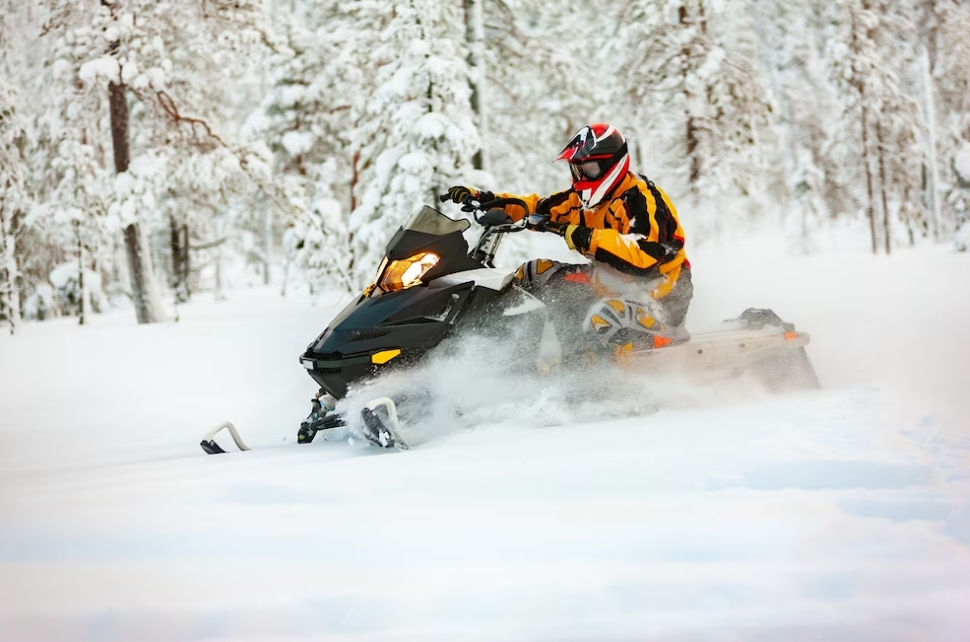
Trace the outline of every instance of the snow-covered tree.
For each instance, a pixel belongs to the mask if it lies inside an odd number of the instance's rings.
[[[462,40],[464,25],[460,6],[444,4],[430,0],[409,0],[379,10],[375,4],[359,3],[358,10],[369,12],[368,22],[383,18],[367,41],[372,63],[377,71],[374,89],[355,102],[351,113],[358,125],[354,135],[354,154],[359,154],[360,182],[358,186],[361,201],[349,217],[354,281],[363,286],[371,277],[391,233],[410,212],[424,204],[434,202],[436,195],[471,171],[472,156],[481,146],[470,103],[469,72]]]
[[[551,161],[578,129],[598,119],[616,121],[620,110],[599,110],[609,99],[606,90],[612,66],[607,64],[597,70],[595,59],[596,44],[591,36],[597,30],[588,22],[596,15],[586,2],[569,3],[553,11],[537,0],[511,0],[485,4],[485,67],[488,71],[484,94],[489,123],[483,144],[491,161],[488,169],[495,182],[481,187],[521,193],[552,193],[568,186],[568,172]]]
[[[940,185],[936,186],[942,194],[943,202],[941,228],[957,236],[959,245],[965,246],[970,235],[970,188],[966,174],[960,172],[960,168],[970,142],[970,40],[966,35],[970,29],[970,4],[964,0],[923,0],[919,3],[921,10],[921,35],[927,53],[932,94],[928,108],[937,110],[929,121],[937,125],[933,134],[940,171]]]
[[[615,81],[630,105],[636,119],[643,127],[662,134],[653,147],[660,150],[679,150],[667,157],[671,162],[682,158],[685,182],[696,202],[715,202],[733,193],[750,193],[761,163],[757,162],[759,130],[767,124],[771,107],[761,82],[754,70],[749,56],[729,43],[724,14],[709,0],[678,0],[668,3],[657,0],[633,0],[626,9],[628,19],[617,28],[617,52],[622,72]],[[724,213],[712,213],[705,219],[694,220],[705,229],[716,229]]]
[[[16,92],[0,80],[0,320],[6,320],[10,326],[10,333],[14,333],[21,317],[20,301],[22,280],[17,246],[20,227],[30,205],[30,197],[26,190],[24,175],[24,164],[20,152],[25,144],[25,133],[18,109]]]
[[[918,140],[919,114],[917,104],[901,82],[901,74],[906,68],[906,54],[898,50],[894,41],[912,25],[898,8],[882,0],[848,0],[831,8],[830,16],[838,37],[831,39],[832,48],[829,55],[836,80],[851,91],[846,92],[843,145],[848,156],[843,160],[846,170],[856,165],[861,168],[860,182],[865,186],[864,206],[869,223],[872,252],[883,246],[888,253],[891,247],[893,218],[890,213],[889,197],[900,204],[913,197],[922,152]],[[881,217],[877,213],[877,203],[881,204]]]
[[[830,150],[834,138],[831,123],[841,111],[835,89],[829,80],[822,34],[817,27],[820,18],[817,3],[777,3],[766,0],[752,0],[750,7],[758,70],[768,81],[776,108],[775,118],[772,123],[773,137],[761,136],[762,153],[769,163],[762,168],[768,181],[767,187],[783,213],[784,223],[798,252],[810,252],[814,246],[813,233],[824,225],[832,212],[844,209],[841,202],[852,194],[842,182]]]
[[[264,38],[262,2],[207,1],[186,3],[158,3],[141,0],[114,0],[70,2],[49,0],[45,31],[52,39],[63,104],[61,127],[70,136],[86,130],[89,136],[111,132],[113,167],[118,176],[107,195],[107,214],[124,233],[133,296],[140,322],[164,317],[153,278],[152,259],[143,226],[156,229],[189,227],[191,231],[172,252],[186,255],[192,249],[191,240],[211,235],[212,214],[230,211],[262,176],[260,153],[237,146],[222,123],[239,117],[232,108],[250,85],[244,72]],[[225,81],[213,84],[210,80],[221,76]],[[166,211],[175,220],[162,221]]]
[[[266,89],[260,106],[247,118],[246,137],[265,141],[274,155],[274,171],[284,206],[282,213],[286,230],[287,260],[304,269],[312,289],[326,282],[342,287],[350,287],[344,255],[347,245],[346,213],[356,207],[355,189],[359,178],[359,157],[351,151],[351,136],[355,126],[350,113],[353,97],[365,95],[370,76],[366,72],[367,52],[352,24],[353,6],[347,7],[340,3],[326,2],[298,8],[291,14],[279,15],[275,47],[265,62]]]

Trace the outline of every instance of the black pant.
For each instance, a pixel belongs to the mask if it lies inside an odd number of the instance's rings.
[[[592,306],[607,297],[607,293],[597,292],[592,285],[593,266],[589,264],[570,264],[538,258],[520,266],[515,276],[517,282],[521,287],[544,303],[547,307],[564,352],[583,351],[597,345],[597,337],[583,325]],[[690,268],[684,265],[674,286],[668,294],[656,300],[663,317],[662,322],[667,329],[677,328],[684,323],[693,292]],[[645,331],[635,326],[632,331]],[[630,333],[624,332],[623,337]]]

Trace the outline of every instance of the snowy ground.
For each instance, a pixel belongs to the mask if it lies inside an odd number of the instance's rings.
[[[644,416],[595,420],[595,399],[567,426],[549,426],[561,413],[549,398],[526,399],[486,426],[442,436],[406,453],[382,453],[355,443],[291,444],[314,387],[296,359],[307,343],[325,326],[335,306],[260,290],[234,292],[229,302],[198,301],[182,309],[179,323],[137,328],[129,311],[108,314],[79,329],[68,320],[28,325],[17,337],[0,336],[0,640],[411,640],[902,640],[965,641],[970,630],[970,400],[970,257],[935,248],[878,258],[850,252],[801,260],[735,246],[694,251],[696,294],[689,325],[696,331],[752,306],[769,307],[813,334],[810,353],[825,389],[773,398],[743,386],[702,390],[659,386],[672,407]],[[224,418],[234,420],[256,452],[207,458],[197,446],[204,429]],[[509,391],[493,383],[468,389],[470,399],[503,399]]]

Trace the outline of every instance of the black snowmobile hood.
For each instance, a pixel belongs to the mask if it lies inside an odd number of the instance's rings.
[[[441,287],[423,285],[371,298],[362,296],[350,304],[308,348],[301,358],[311,377],[327,392],[336,398],[342,398],[351,384],[375,374],[376,369],[411,362],[436,346],[453,331],[457,319],[474,297],[474,283],[468,282]]]
[[[313,353],[348,352],[348,342],[356,342],[367,336],[372,338],[389,335],[393,331],[413,325],[422,325],[447,322],[452,315],[450,308],[456,295],[473,287],[473,282],[452,285],[448,287],[417,286],[397,292],[368,297],[362,296],[352,302],[333,320],[328,328],[307,349]],[[394,346],[403,348],[408,346]]]
[[[439,277],[486,267],[481,261],[469,257],[469,246],[462,233],[469,227],[468,221],[451,219],[426,206],[413,214],[387,243],[385,259],[373,285],[341,311],[309,346],[301,358],[302,364],[325,391],[337,398],[341,398],[352,383],[375,373],[377,369],[412,362],[451,334],[459,318],[474,318],[490,301],[505,295],[506,287],[501,292],[478,288],[473,280],[457,282]],[[385,292],[379,287],[384,274],[395,261],[405,260],[425,252],[435,253],[439,259],[421,278],[420,282],[400,290]]]

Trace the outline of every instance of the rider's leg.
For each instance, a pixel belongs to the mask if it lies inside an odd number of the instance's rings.
[[[685,321],[693,291],[689,266],[682,267],[672,288],[663,292],[663,296],[655,299],[649,296],[619,296],[600,299],[589,308],[583,324],[584,331],[595,338],[604,349],[611,350],[621,348],[628,351],[648,349],[686,342],[690,338]]]
[[[663,320],[663,310],[657,302],[645,296],[642,301],[619,298],[604,298],[597,301],[588,309],[583,325],[584,332],[596,341],[603,350],[611,352],[621,347],[632,350],[646,350],[674,343]]]
[[[605,351],[612,353],[617,347],[628,347],[632,349],[651,349],[659,344],[682,343],[690,338],[684,323],[693,291],[689,266],[683,266],[673,287],[657,300],[644,293],[635,297],[619,295],[603,298],[593,285],[593,266],[589,264],[570,264],[544,259],[536,259],[521,265],[515,275],[516,283],[546,304],[566,359],[572,356]]]
[[[663,310],[664,321],[671,335],[685,340],[689,337],[685,325],[686,317],[693,294],[693,287],[691,277],[691,270],[689,265],[682,265],[677,280],[671,290],[664,296],[656,299]]]
[[[569,360],[577,355],[588,351],[589,338],[583,330],[583,321],[587,310],[597,297],[591,286],[591,265],[563,263],[546,259],[536,259],[523,264],[518,269],[515,276],[516,283],[545,304],[558,339],[564,360]]]
[[[588,274],[590,264],[572,264],[546,259],[534,259],[520,265],[514,276],[517,285],[539,298],[548,294],[547,287],[556,285],[561,281],[571,279],[575,282],[584,278],[576,274],[588,273],[585,282],[589,283]]]

